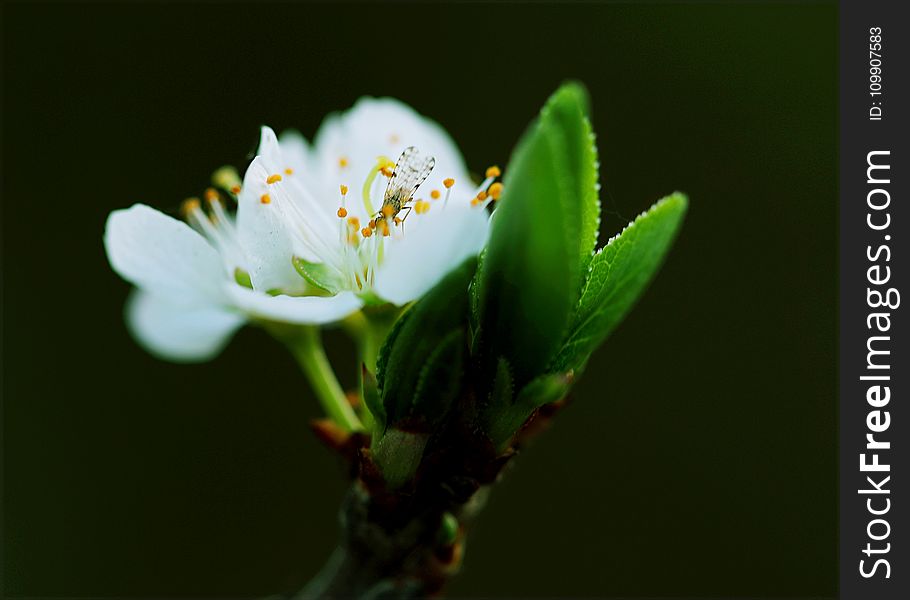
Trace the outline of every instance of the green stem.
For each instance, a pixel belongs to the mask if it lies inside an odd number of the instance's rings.
[[[340,323],[357,345],[358,361],[366,366],[371,372],[375,374],[378,355],[385,338],[401,311],[397,309],[385,308],[381,310],[359,311],[348,316]],[[359,363],[358,366],[358,388],[360,392],[362,405],[361,418],[368,431],[372,430],[374,419],[363,399],[363,389]]]
[[[345,319],[342,323],[348,333],[355,341],[358,348],[359,358],[371,372],[375,372],[377,359],[380,348],[391,326],[398,314],[397,311],[390,314],[376,315],[369,319],[363,312],[354,313]]]
[[[288,344],[292,352],[302,368],[327,415],[346,431],[362,430],[363,426],[355,413],[335,375],[325,354],[318,329],[314,327],[304,327],[296,337]]]

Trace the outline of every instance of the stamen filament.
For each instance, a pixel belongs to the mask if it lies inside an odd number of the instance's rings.
[[[447,178],[443,180],[443,184],[446,189],[446,195],[443,204],[443,209],[445,209],[449,200],[450,194],[451,194],[451,190],[455,183],[455,180],[452,178]]]

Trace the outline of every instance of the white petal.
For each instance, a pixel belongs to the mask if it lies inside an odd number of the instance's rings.
[[[406,222],[406,230],[401,239],[393,239],[386,247],[384,261],[377,274],[374,289],[377,295],[397,305],[401,305],[420,297],[436,284],[440,279],[470,256],[476,255],[485,244],[489,228],[489,221],[486,211],[480,208],[450,206],[443,210],[440,202],[435,202],[427,214],[410,216]],[[419,227],[411,227],[412,221],[420,221]]]
[[[362,301],[351,292],[344,292],[330,297],[308,296],[272,296],[235,285],[231,285],[228,290],[236,306],[260,318],[295,324],[323,324],[337,321],[358,310],[362,305]]]
[[[339,236],[339,225],[336,211],[341,202],[340,190],[336,187],[326,199],[322,197],[324,193],[320,185],[321,179],[317,170],[319,166],[311,159],[311,153],[305,139],[298,132],[286,130],[282,135],[278,144],[278,152],[271,148],[270,152],[277,155],[276,165],[265,164],[267,168],[283,174],[282,187],[294,203],[299,217],[303,217],[307,224],[308,240],[315,251],[324,253],[327,245],[332,248],[331,253],[337,252],[336,244]],[[287,168],[293,169],[291,174],[285,173]],[[266,143],[271,146],[271,140],[266,138]]]
[[[288,165],[283,165],[281,148],[274,130],[267,126],[262,126],[260,132],[260,142],[257,151],[257,156],[261,157],[265,164],[276,172],[280,172]]]
[[[200,306],[190,307],[175,304],[159,296],[135,289],[127,302],[127,323],[132,334],[147,351],[160,358],[176,362],[199,362],[207,360],[218,354],[245,320],[242,316],[214,306]]]
[[[237,223],[239,236],[250,262],[250,273],[254,288],[264,291],[277,289],[294,294],[302,292],[304,282],[293,268],[291,260],[295,256],[317,263],[338,263],[340,250],[340,224],[324,205],[318,203],[304,182],[305,173],[296,171],[289,176],[285,171],[288,166],[288,160],[273,131],[264,125],[261,131],[259,153],[247,170],[239,200]],[[263,204],[262,199],[266,193],[271,201]],[[270,176],[274,179],[272,184],[267,183]]]
[[[112,212],[107,219],[104,241],[109,261],[116,272],[125,279],[140,287],[176,302],[185,304],[216,303],[224,299],[222,288],[226,275],[218,252],[200,235],[184,223],[144,205],[136,204],[130,208]]]
[[[261,157],[257,157],[248,168],[238,200],[237,225],[238,240],[247,258],[251,280],[255,289],[263,291],[278,289],[293,292],[302,289],[305,282],[293,267],[292,258],[296,255],[309,260],[316,260],[315,256],[295,244],[276,190],[266,182],[270,174]],[[271,199],[267,204],[261,201],[266,194]]]
[[[442,189],[442,180],[451,177],[456,179],[456,185],[470,186],[466,168],[458,148],[443,128],[435,122],[422,116],[402,102],[389,98],[378,98],[363,97],[348,112],[332,114],[322,123],[314,141],[314,162],[318,162],[323,178],[323,194],[332,194],[343,183],[358,191],[370,170],[376,165],[377,156],[382,155],[396,161],[404,147],[414,146],[423,154],[435,157],[437,165],[418,193],[427,195],[431,189]],[[346,166],[340,166],[342,157],[346,162]],[[359,204],[359,194],[354,198]]]
[[[305,138],[298,132],[294,130],[285,130],[279,138],[279,145],[283,158],[286,163],[286,168],[290,168],[294,171],[293,175],[305,179],[310,175],[310,148]]]

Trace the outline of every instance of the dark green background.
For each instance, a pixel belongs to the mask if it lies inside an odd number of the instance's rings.
[[[440,122],[456,137],[472,169],[505,162],[516,139],[551,91],[565,78],[579,78],[590,87],[601,155],[604,214],[601,243],[661,196],[680,188],[692,198],[688,219],[667,264],[632,315],[593,358],[572,402],[551,431],[515,462],[470,539],[463,573],[451,589],[453,596],[609,596],[613,595],[832,596],[836,588],[835,332],[836,238],[836,9],[834,5],[662,6],[421,5],[272,7],[151,5],[127,7],[107,5],[73,7],[8,5],[3,8],[3,346],[4,585],[9,594],[37,596],[260,595],[301,585],[322,563],[336,539],[335,511],[344,486],[341,466],[308,434],[307,423],[319,410],[290,356],[258,330],[244,330],[218,360],[199,366],[175,366],[153,360],[132,343],[121,320],[128,287],[108,268],[100,241],[107,212],[139,201],[172,210],[184,197],[200,193],[213,169],[228,161],[243,166],[263,121],[278,129],[295,125],[310,137],[326,112],[348,107],[362,94],[398,96]],[[335,333],[330,349],[348,383],[355,377],[346,339]]]

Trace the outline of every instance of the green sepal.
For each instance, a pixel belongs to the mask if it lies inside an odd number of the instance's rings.
[[[593,244],[591,219],[583,215],[592,208],[583,205],[578,193],[590,178],[591,161],[585,159],[583,149],[590,146],[590,131],[585,124],[586,97],[579,86],[570,84],[556,91],[519,143],[506,170],[503,193],[492,220],[490,237],[476,284],[479,342],[476,346],[491,378],[501,356],[509,361],[516,384],[521,385],[543,372],[561,346],[581,289],[583,267],[581,257],[589,254]]]
[[[251,278],[248,272],[238,267],[234,271],[234,279],[237,284],[241,286],[249,289],[253,289]]]
[[[358,298],[359,297],[366,307],[373,307],[384,306],[389,305],[387,301],[381,298],[371,291],[358,294]]]
[[[311,263],[301,258],[294,256],[292,260],[293,265],[297,272],[310,284],[333,295],[339,293],[344,288],[344,283],[343,279],[336,269],[325,264],[315,263]]]
[[[615,237],[593,258],[565,343],[551,365],[550,371],[579,370],[593,351],[604,341],[630,310],[659,268],[677,233],[687,209],[687,197],[680,193],[675,193],[658,202]]]

